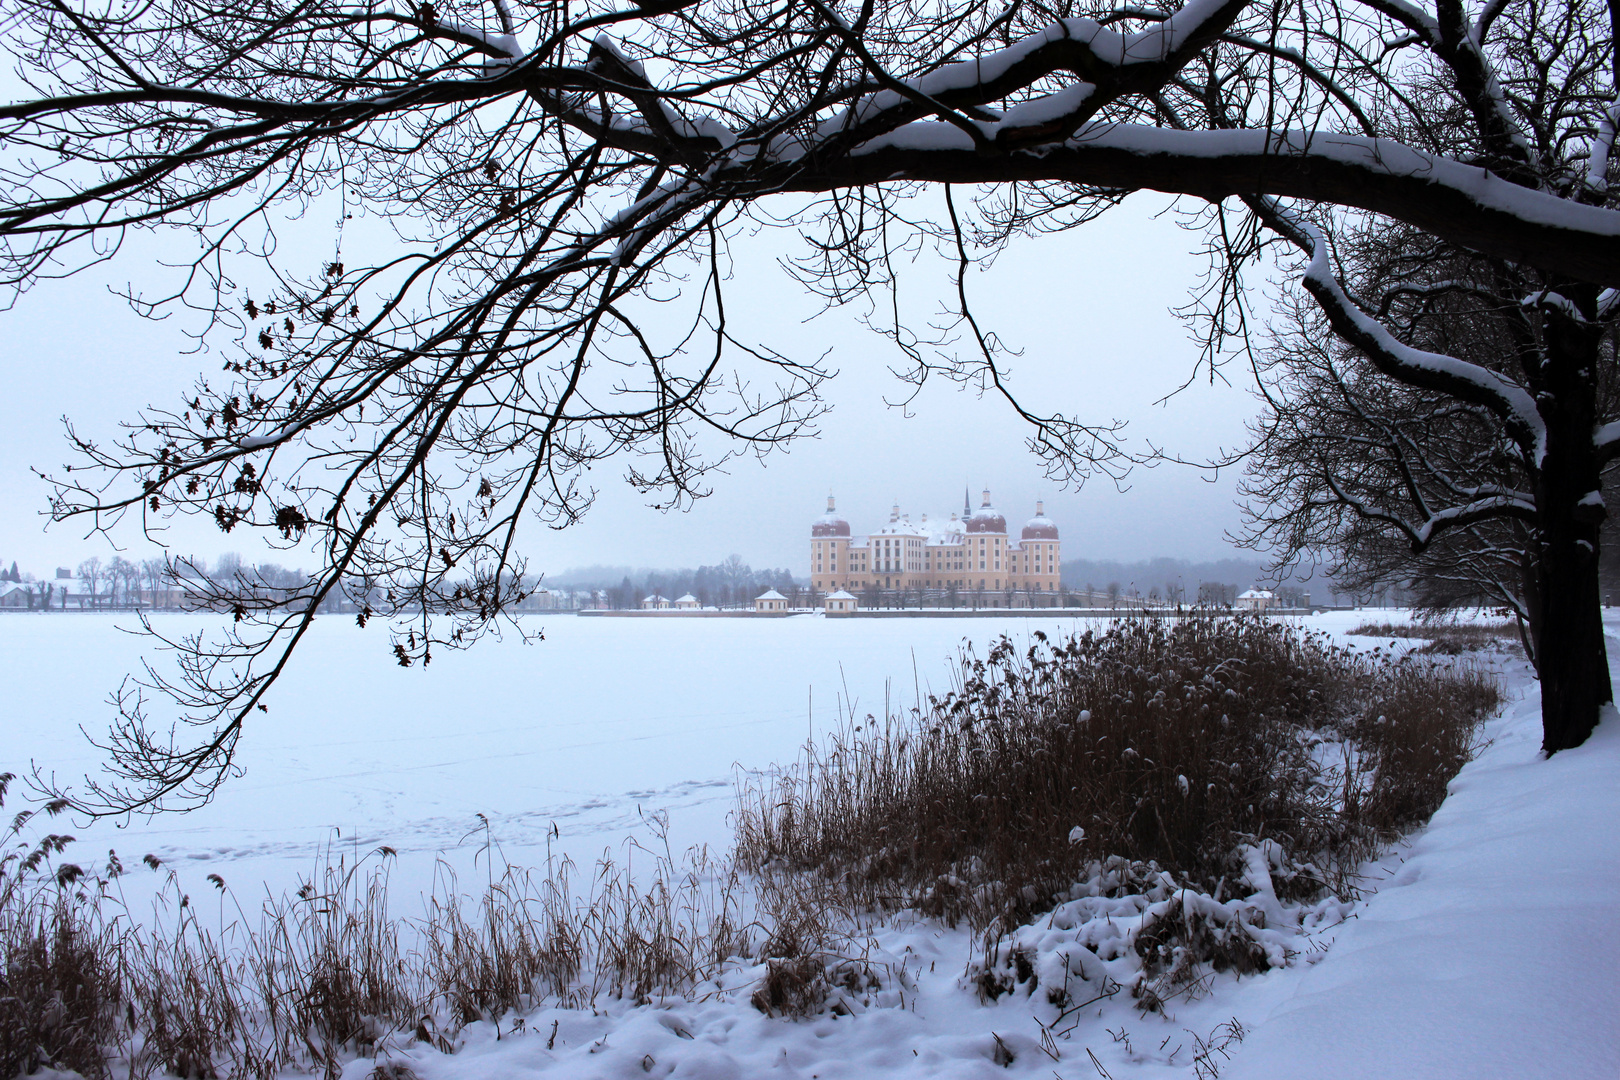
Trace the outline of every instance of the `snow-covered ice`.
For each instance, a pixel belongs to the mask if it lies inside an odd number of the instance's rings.
[[[1290,968],[1241,979],[1219,976],[1208,996],[1144,1017],[1120,994],[1043,1033],[1030,998],[1014,993],[984,1004],[963,978],[974,944],[966,931],[905,919],[877,929],[865,946],[883,985],[848,997],[851,1014],[789,1021],[765,1017],[747,1003],[757,969],[733,966],[694,1001],[537,1010],[521,1030],[472,1024],[454,1056],[411,1044],[391,1051],[425,1080],[492,1080],[496,1077],[1145,1077],[1194,1075],[1194,1054],[1233,1020],[1247,1035],[1207,1061],[1225,1078],[1620,1076],[1620,944],[1613,930],[1620,913],[1620,719],[1610,713],[1586,746],[1541,761],[1537,691],[1520,661],[1504,660],[1511,700],[1431,823],[1368,869],[1371,892],[1344,923],[1323,922]],[[511,640],[437,659],[427,672],[394,668],[380,636],[330,619],[242,748],[248,771],[207,808],[185,817],[79,830],[80,857],[113,846],[127,857],[158,850],[188,877],[220,872],[240,894],[287,888],[339,826],[345,843],[399,845],[404,864],[472,851],[482,840],[465,838],[483,812],[513,863],[541,850],[554,820],[578,859],[614,846],[637,827],[637,810],[670,809],[676,840],[726,846],[733,771],[790,759],[810,732],[828,727],[846,686],[862,714],[903,706],[945,682],[960,637],[1064,629],[1056,620],[597,620],[560,616],[532,620],[547,641],[529,647]],[[0,617],[0,656],[12,694],[0,767],[15,771],[32,757],[70,774],[94,762],[74,727],[105,725],[100,699],[139,651],[105,616]],[[1386,614],[1363,611],[1308,620],[1333,632]],[[373,1062],[360,1058],[345,1069],[345,1080],[364,1080]]]
[[[842,698],[865,714],[910,707],[920,692],[945,690],[954,653],[966,634],[982,645],[991,634],[1073,630],[1074,619],[879,620],[613,619],[541,614],[526,617],[522,626],[545,641],[489,640],[466,652],[436,651],[430,667],[398,668],[379,623],[363,631],[343,617],[321,618],[286,676],[246,728],[239,761],[247,773],[229,782],[213,803],[190,814],[69,829],[80,838],[73,854],[85,860],[114,846],[126,860],[148,853],[193,866],[197,880],[216,871],[244,895],[244,883],[291,887],[340,829],[342,845],[364,852],[385,843],[401,852],[394,878],[411,892],[429,882],[435,855],[470,858],[483,842],[480,813],[512,864],[542,862],[555,823],[552,849],[587,867],[639,828],[639,811],[671,810],[673,842],[728,847],[734,772],[791,760],[812,733],[833,726]],[[146,641],[118,629],[135,621],[128,616],[20,613],[0,618],[0,662],[14,719],[0,748],[0,770],[24,774],[33,760],[72,780],[101,763],[78,728],[100,737],[113,715],[104,699],[138,663]],[[200,617],[158,613],[154,624],[171,637],[207,625]]]

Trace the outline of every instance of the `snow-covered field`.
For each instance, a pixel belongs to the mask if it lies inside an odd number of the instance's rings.
[[[453,1057],[417,1046],[396,1051],[425,1080],[491,1080],[496,1077],[1065,1077],[1194,1075],[1196,1051],[1234,1019],[1246,1036],[1204,1061],[1225,1077],[1612,1077],[1620,1074],[1620,939],[1620,721],[1610,715],[1587,746],[1540,762],[1538,698],[1522,664],[1506,662],[1511,701],[1429,827],[1367,870],[1374,891],[1347,921],[1318,931],[1293,967],[1240,981],[1223,976],[1205,998],[1147,1017],[1117,998],[1087,1009],[1044,1038],[1029,998],[1013,994],[987,1006],[960,981],[972,945],[966,933],[919,922],[881,928],[868,948],[890,977],[857,1015],[783,1022],[754,1011],[741,969],[697,1000],[640,1008],[609,1001],[590,1011],[540,1010],[519,1035],[473,1024]],[[637,811],[669,810],[674,841],[726,847],[733,772],[786,760],[852,696],[859,715],[912,704],[919,690],[944,689],[959,641],[1073,626],[1038,620],[611,620],[559,617],[531,622],[547,639],[530,647],[512,640],[438,658],[426,672],[393,667],[382,634],[329,621],[242,746],[246,771],[212,805],[186,816],[80,828],[73,854],[83,860],[114,846],[130,861],[151,850],[202,889],[205,874],[220,873],[239,896],[288,889],[332,840],[361,852],[386,843],[402,851],[395,886],[424,887],[437,854],[464,866],[482,843],[481,813],[512,863],[543,860],[546,838],[584,863],[641,831]],[[101,616],[0,617],[0,667],[10,692],[0,770],[23,771],[31,758],[67,776],[96,763],[76,727],[105,727],[104,697],[141,647]],[[1337,632],[1385,612],[1322,615],[1310,623]],[[345,1080],[363,1080],[372,1062],[352,1062]]]

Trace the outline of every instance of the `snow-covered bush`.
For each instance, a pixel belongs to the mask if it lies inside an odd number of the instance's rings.
[[[1252,851],[1271,852],[1266,886],[1283,903],[1317,898],[1382,837],[1427,815],[1468,753],[1474,729],[1497,702],[1494,680],[1471,668],[1346,649],[1289,624],[1256,619],[1199,618],[1176,621],[1131,620],[1056,643],[1043,638],[1022,652],[1003,637],[984,658],[964,654],[955,689],[903,718],[865,718],[794,768],[761,779],[743,793],[738,816],[738,861],[747,869],[813,873],[834,884],[853,909],[909,908],[986,931],[991,940],[1064,902],[1091,865],[1152,866],[1175,886],[1225,904],[1251,872]],[[1212,913],[1195,937],[1217,950],[1237,941]]]

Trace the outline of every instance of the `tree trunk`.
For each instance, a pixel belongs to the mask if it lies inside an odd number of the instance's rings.
[[[1543,547],[1541,582],[1544,611],[1538,648],[1544,734],[1543,749],[1548,755],[1582,744],[1595,728],[1601,708],[1613,701],[1602,623],[1596,553],[1573,542],[1550,539]]]
[[[1540,565],[1538,594],[1542,607],[1540,635],[1537,645],[1544,730],[1543,751],[1549,755],[1581,745],[1594,730],[1602,708],[1613,701],[1602,621],[1599,557],[1602,523],[1607,514],[1600,497],[1601,469],[1591,437],[1596,417],[1593,378],[1597,358],[1596,338],[1554,316],[1548,320],[1550,357],[1538,403],[1547,427],[1547,447],[1536,481]]]

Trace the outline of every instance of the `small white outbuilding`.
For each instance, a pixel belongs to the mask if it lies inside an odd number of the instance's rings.
[[[700,604],[697,598],[688,592],[674,601],[674,608],[681,610],[695,610],[699,608]]]
[[[655,593],[644,598],[640,605],[643,610],[667,610],[670,606],[670,602],[667,598]]]
[[[830,614],[848,614],[858,610],[858,602],[856,597],[844,590],[839,590],[825,596],[825,613]]]
[[[773,588],[755,598],[755,612],[786,612],[788,608],[788,599]]]

